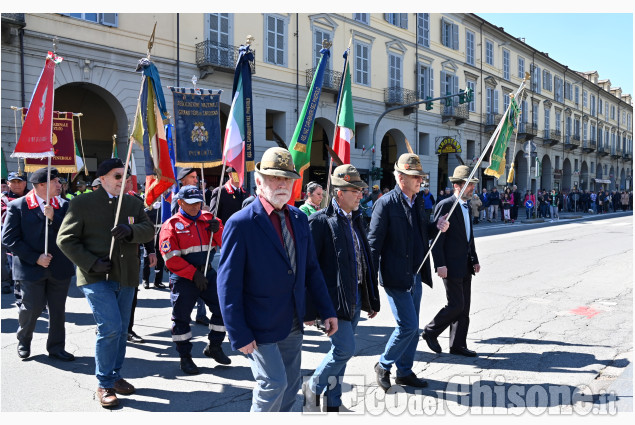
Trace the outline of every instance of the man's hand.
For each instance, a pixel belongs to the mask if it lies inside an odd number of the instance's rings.
[[[254,340],[242,348],[239,348],[239,351],[247,355],[252,353],[257,349],[257,345],[255,340]]]
[[[438,276],[444,279],[447,278],[447,267],[443,266],[444,267],[437,267],[437,272]]]
[[[473,265],[474,271],[475,273],[479,273],[480,271],[480,264],[475,264]]]
[[[218,219],[214,218],[206,221],[208,225],[206,229],[212,233],[215,233],[219,231],[220,227],[220,222]]]
[[[127,224],[125,224],[121,223],[123,224],[119,224],[111,229],[111,234],[115,239],[119,240],[124,239],[128,237],[132,234],[132,228]]]
[[[199,291],[205,291],[207,288],[208,282],[206,278],[201,271],[197,269],[194,274],[194,275],[192,279],[196,286]]]
[[[157,257],[155,253],[150,253],[149,255],[148,253],[149,267],[153,268],[156,266],[157,262]]]
[[[97,259],[90,269],[91,272],[98,273],[109,273],[112,267],[112,263],[108,257],[103,257],[98,259]]]
[[[48,268],[52,259],[53,258],[51,254],[43,254],[45,253],[41,254],[36,262],[39,265],[45,268]]]
[[[444,214],[446,215],[439,217],[438,221],[437,222],[437,229],[441,231],[441,232],[445,232],[448,230],[449,226],[449,221],[447,221],[447,218],[448,214]]]
[[[304,324],[306,326],[313,326],[315,323],[315,321],[305,321]]]
[[[368,318],[370,319],[374,318],[377,314],[378,312],[371,310],[368,314]]]
[[[323,321],[326,333],[326,335],[330,337],[332,335],[338,330],[338,322],[336,317],[330,317],[332,318],[328,318]]]
[[[50,205],[46,205],[44,208],[44,214],[49,220],[53,221],[54,217],[54,208]]]

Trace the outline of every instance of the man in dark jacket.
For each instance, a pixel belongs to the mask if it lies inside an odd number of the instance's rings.
[[[77,285],[83,292],[90,306],[97,324],[97,334],[95,352],[96,376],[98,380],[97,399],[103,407],[110,408],[119,404],[116,394],[132,394],[136,389],[120,375],[125,357],[128,327],[134,295],[139,283],[139,244],[150,241],[153,237],[153,226],[144,211],[143,202],[135,197],[124,195],[121,200],[119,219],[115,224],[116,213],[125,173],[124,166],[120,158],[111,158],[102,162],[96,172],[103,185],[97,190],[72,199],[57,236],[57,243],[62,251],[77,267]],[[111,238],[115,237],[115,242],[110,256]]]
[[[27,177],[24,173],[11,172],[8,176],[7,181],[8,190],[2,193],[0,201],[1,205],[1,210],[0,229],[2,229],[8,205],[12,201],[26,195]],[[11,287],[14,286],[12,274],[12,254],[3,243],[2,246],[2,293],[12,293]],[[19,284],[15,289],[17,304],[19,307],[21,300],[19,293]]]
[[[326,390],[327,410],[337,412],[341,405],[342,381],[348,361],[355,354],[355,331],[360,318],[360,310],[366,311],[371,319],[375,317],[380,306],[376,272],[371,261],[371,254],[365,230],[364,220],[359,207],[363,189],[368,187],[361,178],[356,168],[349,164],[336,167],[330,180],[336,194],[330,205],[309,217],[309,225],[315,246],[318,262],[325,279],[330,298],[337,310],[338,324],[338,332],[331,336],[331,349],[308,381],[303,386],[306,410],[310,411],[316,409],[319,395]],[[335,377],[335,383],[330,382]]]
[[[427,217],[430,218],[435,204],[435,199],[431,192],[429,191],[429,187],[427,186],[426,185],[421,193],[424,204],[424,210]]]
[[[466,166],[462,165],[455,168],[453,176],[449,178],[454,187],[454,195],[437,205],[435,212],[435,217],[447,216],[464,185],[468,185],[449,219],[450,229],[439,237],[432,249],[436,273],[443,279],[448,302],[425,328],[422,337],[433,352],[440,353],[442,349],[436,338],[447,328],[450,327],[450,353],[464,356],[473,357],[477,355],[474,351],[467,349],[466,340],[469,324],[469,317],[471,293],[471,276],[481,270],[475,249],[474,238],[467,201],[472,197],[474,185],[479,180],[475,178],[468,180],[470,169]]]
[[[368,237],[374,266],[380,270],[380,281],[386,292],[390,306],[397,324],[375,369],[379,386],[386,392],[390,387],[390,370],[394,363],[397,369],[395,384],[419,387],[425,387],[427,382],[419,378],[413,373],[412,369],[419,333],[419,314],[422,291],[422,280],[431,287],[432,281],[429,260],[425,262],[419,274],[417,273],[429,248],[429,239],[434,237],[437,229],[445,231],[448,225],[444,218],[440,217],[436,226],[426,217],[422,198],[417,195],[424,175],[418,155],[406,153],[400,156],[393,168],[397,184],[394,189],[378,200],[374,208]]]
[[[490,220],[496,220],[496,214],[498,210],[500,219],[501,217],[501,222],[504,218],[501,212],[500,206],[501,206],[500,194],[495,186],[494,186],[489,194],[489,203],[488,201]]]
[[[8,247],[14,255],[13,265],[14,277],[20,284],[22,300],[18,316],[17,346],[18,356],[23,359],[29,358],[33,333],[38,319],[44,308],[48,305],[49,319],[49,332],[46,346],[50,357],[65,361],[76,360],[73,355],[65,351],[65,304],[71,277],[74,273],[74,267],[70,260],[61,252],[55,243],[57,233],[68,208],[68,202],[59,200],[57,196],[61,190],[57,169],[51,167],[49,193],[50,198],[47,202],[47,167],[34,171],[29,180],[35,188],[24,196],[9,203],[3,232],[2,243]],[[45,254],[45,234],[48,230],[47,250]]]
[[[487,188],[483,188],[482,193],[478,195],[482,203],[482,219],[484,222],[487,218],[491,223],[491,218],[488,214],[489,206],[489,196],[487,192]]]

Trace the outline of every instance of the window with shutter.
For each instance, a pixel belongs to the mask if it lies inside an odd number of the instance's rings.
[[[525,74],[525,62],[524,58],[519,56],[518,59],[518,78],[524,78]]]
[[[369,76],[370,58],[369,56],[370,46],[362,42],[356,41],[355,44],[355,83],[367,86],[371,85],[370,84]]]
[[[511,79],[510,78],[510,72],[509,68],[510,64],[509,65],[510,57],[510,53],[507,49],[503,49],[503,78],[507,80]]]
[[[459,39],[458,35],[459,33],[457,24],[452,24],[452,47],[455,51],[459,49]]]
[[[418,44],[425,47],[430,47],[429,40],[429,13],[417,13],[418,37]]]
[[[280,17],[269,15],[265,15],[266,25],[266,62],[277,65],[286,66],[286,58],[285,54],[286,50],[286,20]]]
[[[474,34],[472,31],[466,30],[466,62],[471,65],[473,66],[475,65],[474,38]]]
[[[355,13],[354,16],[354,20],[368,25],[369,23],[369,13]]]
[[[468,80],[467,83],[467,88],[472,90],[472,93],[474,93],[473,98],[473,100],[469,102],[469,106],[468,107],[470,112],[476,112],[475,105],[476,104],[475,99],[476,87],[476,83],[477,82]]]
[[[494,59],[493,44],[490,40],[486,40],[486,63],[490,65],[494,65]]]

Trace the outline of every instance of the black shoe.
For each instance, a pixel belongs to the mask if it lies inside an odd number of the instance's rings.
[[[450,348],[450,352],[451,354],[460,355],[468,357],[477,357],[477,353],[474,351],[470,350],[465,347],[460,347],[462,348]]]
[[[181,357],[180,362],[180,366],[181,370],[187,374],[194,375],[196,375],[200,373],[198,368],[194,363],[191,357]]]
[[[143,285],[144,289],[149,289],[150,287],[150,286],[149,282],[145,281],[143,281]]]
[[[424,332],[422,334],[422,339],[426,342],[428,346],[433,352],[437,353],[441,353],[442,349],[436,338],[428,335]]]
[[[231,364],[231,359],[225,355],[220,345],[216,346],[217,345],[212,345],[208,343],[203,352],[205,356],[212,358],[218,363],[223,365],[227,365]]]
[[[163,289],[167,287],[166,285],[161,282],[155,282],[154,285],[155,288],[158,288]]]
[[[59,359],[58,360],[70,362],[75,360],[75,356],[73,354],[69,353],[64,350],[59,351],[61,352],[55,353],[49,353],[48,357],[52,358]]]
[[[20,358],[25,359],[29,357],[30,355],[30,346],[22,344],[23,343],[18,343],[17,349],[18,355]]]
[[[395,383],[399,385],[403,385],[421,388],[427,387],[428,385],[427,381],[420,379],[413,373],[409,375],[404,377],[396,377]]]
[[[196,318],[195,322],[198,324],[203,324],[201,325],[209,326],[210,323],[208,318],[205,316],[199,316],[201,317],[196,317]]]
[[[129,342],[138,343],[145,343],[145,340],[141,337],[137,335],[134,331],[132,331],[128,333],[127,339]]]
[[[380,388],[386,391],[391,387],[390,378],[390,371],[383,369],[377,362],[374,368],[376,375],[376,380]]]
[[[320,412],[320,397],[314,392],[310,389],[309,384],[308,378],[302,385],[302,391],[304,398],[303,412]]]
[[[326,411],[327,412],[339,412],[340,410],[340,406],[327,406]]]

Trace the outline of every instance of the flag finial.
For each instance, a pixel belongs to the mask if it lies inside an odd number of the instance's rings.
[[[155,38],[155,34],[157,22],[155,20],[153,31],[148,42],[148,54],[147,52],[148,58],[149,58],[151,50],[152,50]]]
[[[329,49],[332,45],[332,41],[331,43],[328,39],[324,39],[322,42],[322,47],[325,49]]]
[[[254,37],[251,35],[247,35],[246,39],[246,43],[244,44],[250,45],[255,41],[255,37]]]

